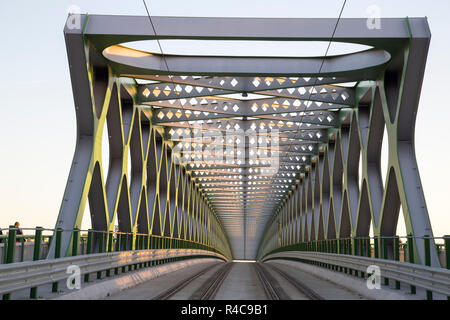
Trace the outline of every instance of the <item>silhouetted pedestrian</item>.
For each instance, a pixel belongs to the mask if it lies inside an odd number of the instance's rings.
[[[23,235],[23,232],[21,228],[20,229],[20,224],[19,222],[15,222],[14,226],[17,230],[16,231],[16,235]],[[16,241],[16,242],[20,242],[17,238]]]

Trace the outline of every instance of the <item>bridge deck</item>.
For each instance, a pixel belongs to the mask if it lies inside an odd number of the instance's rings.
[[[167,299],[172,299],[181,300],[190,299],[201,291],[209,281],[218,277],[217,274],[226,263],[205,262],[191,267],[182,269],[146,282],[142,284],[105,298],[115,300],[135,300],[139,299],[150,300],[154,299],[161,295],[166,291],[193,277],[197,274],[206,269],[207,271],[171,296]],[[255,267],[256,263],[252,263],[234,262],[230,271],[212,298],[216,300],[266,300],[271,299],[265,293],[263,284],[262,284]],[[266,263],[281,270],[300,281],[308,288],[312,289],[325,299],[342,300],[352,300],[367,299],[361,295],[339,286],[329,281],[321,279],[313,275],[290,266],[275,262]],[[265,267],[270,275],[285,292],[287,295],[288,299],[299,300],[308,300],[310,298],[301,292],[273,269]],[[273,282],[271,285],[275,286]]]

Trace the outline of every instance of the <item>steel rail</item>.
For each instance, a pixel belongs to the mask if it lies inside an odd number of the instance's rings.
[[[195,280],[217,266],[217,264],[212,264],[214,265],[208,266],[195,274],[187,279],[182,280],[172,287],[153,298],[152,300],[167,300],[169,299],[188,285]]]
[[[268,271],[265,266],[261,263],[255,263],[254,266],[255,269],[264,291],[267,297],[271,300],[290,300],[290,297],[286,293],[281,287],[278,282]]]
[[[272,265],[269,267],[276,272],[284,278],[299,291],[311,300],[325,300],[322,296],[317,293],[298,279],[292,276],[278,268]]]
[[[189,300],[213,300],[218,290],[233,267],[233,262],[227,263],[216,272],[202,285],[198,291],[193,293],[189,298]]]

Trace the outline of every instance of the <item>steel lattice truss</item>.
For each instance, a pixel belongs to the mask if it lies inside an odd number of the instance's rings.
[[[340,56],[311,58],[186,56],[164,55],[132,49],[120,44],[131,41],[165,39],[275,40],[279,41],[328,40],[336,21],[332,19],[171,18],[154,17],[159,35],[154,34],[147,17],[105,16],[82,16],[83,30],[65,30],[78,123],[77,148],[57,226],[68,228],[79,226],[88,198],[94,230],[111,230],[118,218],[120,231],[145,233],[192,240],[211,245],[236,258],[253,258],[280,246],[309,240],[368,235],[371,220],[375,235],[394,235],[401,204],[408,233],[416,235],[432,234],[414,154],[414,124],[430,35],[425,19],[383,19],[381,30],[368,30],[365,19],[341,19],[333,41],[370,45],[372,49]],[[108,175],[104,176],[101,154],[103,126],[109,131],[110,161]],[[382,139],[389,141],[389,168],[385,187],[382,182],[380,164]],[[423,258],[423,249],[419,244],[416,254],[418,261]],[[131,156],[131,177],[127,172],[128,152]],[[357,171],[361,161],[362,177]],[[66,247],[72,241],[67,236]],[[383,138],[384,127],[388,134]]]

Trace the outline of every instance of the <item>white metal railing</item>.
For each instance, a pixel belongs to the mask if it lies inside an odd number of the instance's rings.
[[[21,290],[48,284],[67,279],[68,278],[67,269],[70,265],[75,265],[79,267],[82,275],[137,264],[164,259],[198,256],[208,256],[226,259],[225,257],[217,253],[209,251],[197,249],[153,249],[151,250],[125,251],[119,252],[82,255],[64,258],[22,262],[0,265],[0,294],[6,294]]]
[[[366,272],[368,266],[375,265],[379,267],[383,278],[393,279],[401,282],[428,290],[432,292],[439,293],[450,297],[450,270],[446,269],[390,260],[340,254],[313,252],[287,251],[268,255],[262,260],[265,261],[276,258],[291,258],[323,263],[359,271],[360,272]]]

